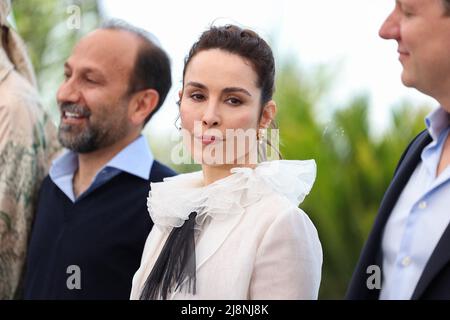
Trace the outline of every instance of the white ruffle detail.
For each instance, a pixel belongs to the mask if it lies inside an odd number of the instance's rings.
[[[297,207],[305,198],[309,193],[313,185],[316,178],[316,164],[314,160],[294,161],[296,160],[277,160],[279,161],[261,162],[255,170],[257,175],[258,175],[268,183],[274,190],[288,198]]]
[[[207,217],[218,219],[225,219],[229,216],[242,214],[246,207],[256,202],[266,195],[276,192],[284,196],[296,206],[303,201],[306,195],[310,192],[316,176],[316,165],[314,160],[297,161],[293,160],[280,160],[259,163],[255,169],[244,167],[236,167],[230,170],[231,175],[215,182],[207,186],[203,186],[203,175],[202,171],[180,175],[164,179],[164,182],[152,183],[147,202],[149,213],[155,225],[161,228],[172,227],[180,227],[188,219],[191,212],[197,212],[196,222],[200,227]]]

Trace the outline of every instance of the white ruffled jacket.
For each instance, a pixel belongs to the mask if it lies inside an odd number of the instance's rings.
[[[144,284],[165,243],[172,228],[181,226],[188,218],[192,210],[197,212],[196,222],[201,231],[196,241],[196,294],[192,295],[182,291],[173,291],[169,299],[317,299],[320,284],[322,261],[322,250],[316,229],[308,217],[298,206],[310,191],[316,177],[316,166],[314,160],[300,161],[280,160],[260,163],[255,169],[245,168],[233,168],[230,176],[203,187],[203,176],[201,171],[167,178],[162,183],[152,183],[148,201],[149,212],[155,226],[150,233],[145,245],[140,267],[134,276],[130,299],[139,299]]]

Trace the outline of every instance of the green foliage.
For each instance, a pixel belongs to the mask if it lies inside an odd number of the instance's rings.
[[[26,43],[31,60],[35,69],[44,107],[56,122],[59,115],[56,107],[55,96],[57,88],[63,80],[63,65],[76,42],[85,34],[90,31],[98,24],[99,14],[97,0],[44,0],[15,0],[12,6],[14,17],[18,31]],[[71,20],[77,12],[71,10],[75,6],[79,12],[79,28],[70,24]]]
[[[287,64],[282,70],[278,79],[276,99],[279,107],[278,115],[283,156],[288,159],[315,159],[318,167],[317,179],[311,193],[301,206],[308,214],[317,227],[324,251],[324,262],[320,298],[325,299],[342,299],[344,295],[361,250],[371,228],[382,197],[392,177],[397,162],[410,140],[424,128],[423,120],[426,108],[413,109],[407,104],[393,110],[392,123],[380,138],[372,137],[368,115],[368,99],[364,96],[353,99],[347,107],[336,109],[332,114],[331,123],[324,124],[319,122],[316,115],[322,113],[317,106],[321,95],[327,93],[311,94],[313,85],[300,77],[301,73],[295,66]]]

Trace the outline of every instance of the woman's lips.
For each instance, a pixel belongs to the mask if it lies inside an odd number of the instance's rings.
[[[217,142],[222,141],[223,139],[216,136],[212,136],[202,135],[204,136],[197,137],[195,138],[201,141],[203,145],[208,145]]]

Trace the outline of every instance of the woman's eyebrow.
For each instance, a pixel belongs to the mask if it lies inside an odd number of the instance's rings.
[[[198,82],[191,82],[193,81],[189,82],[185,85],[187,86],[191,86],[202,89],[206,89],[208,88],[204,85]]]
[[[251,97],[252,95],[246,89],[238,87],[228,87],[223,89],[222,92],[226,93],[239,92],[243,93]]]

